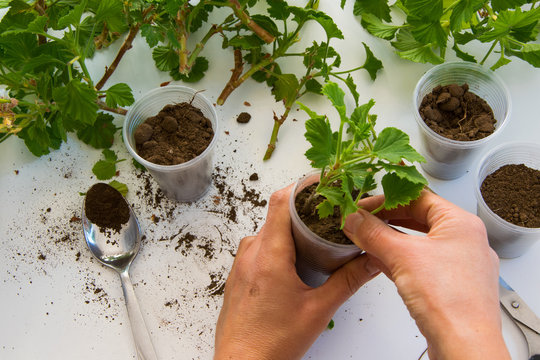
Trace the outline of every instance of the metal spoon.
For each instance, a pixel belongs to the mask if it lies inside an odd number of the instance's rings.
[[[144,321],[129,275],[129,267],[139,251],[141,239],[141,230],[136,215],[126,201],[130,214],[129,221],[122,225],[120,232],[112,231],[106,233],[102,232],[99,227],[91,222],[86,215],[85,210],[86,196],[82,208],[82,223],[84,235],[88,246],[95,258],[103,264],[114,269],[120,276],[121,282],[137,353],[139,359],[157,359],[155,351]]]

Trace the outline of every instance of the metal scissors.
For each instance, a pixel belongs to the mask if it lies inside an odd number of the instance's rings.
[[[501,306],[519,328],[525,337],[528,346],[529,360],[540,360],[540,319],[536,315],[512,288],[499,276],[499,298]]]

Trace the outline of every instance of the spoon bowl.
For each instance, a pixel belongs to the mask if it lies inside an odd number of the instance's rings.
[[[105,204],[102,212],[106,214],[108,202],[124,201],[122,204],[112,204],[126,206],[129,210],[129,220],[117,229],[101,227],[93,223],[87,216],[86,205],[87,196],[83,199],[82,214],[82,227],[86,242],[93,256],[101,263],[113,269],[119,274],[135,343],[138,359],[157,359],[153,345],[142,315],[129,274],[129,269],[140,248],[141,238],[141,229],[135,213],[121,194],[111,186],[106,185],[105,189],[115,196],[108,200],[99,199]],[[104,188],[103,184],[99,185]]]

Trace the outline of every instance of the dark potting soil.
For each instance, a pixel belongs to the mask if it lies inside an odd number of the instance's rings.
[[[238,115],[237,120],[237,122],[242,124],[247,123],[250,121],[251,117],[252,116],[248,113],[246,112],[242,112]]]
[[[157,115],[149,118],[139,125],[134,134],[136,145],[137,153],[146,160],[153,163],[163,165],[173,165],[186,162],[201,154],[209,145],[214,135],[211,122],[200,110],[189,103],[183,102],[183,103],[166,105]]]
[[[296,210],[300,218],[310,230],[322,238],[331,242],[339,244],[353,244],[351,240],[340,230],[341,224],[341,218],[339,212],[339,208],[335,207],[333,216],[320,219],[316,207],[325,199],[319,195],[314,195],[317,184],[317,182],[305,188],[297,194],[295,201]]]
[[[481,193],[486,203],[492,211],[505,220],[519,226],[531,228],[540,228],[540,170],[530,168],[523,164],[512,164],[503,166],[486,177],[481,186]]]
[[[86,215],[91,222],[101,228],[110,229],[120,231],[122,225],[128,222],[130,217],[129,207],[121,194],[114,188],[104,183],[97,183],[88,190],[85,201],[85,211]]]
[[[495,125],[496,121],[492,110],[485,100],[470,91],[468,84],[459,85],[454,84],[443,86],[437,86],[423,98],[419,110],[420,115],[426,124],[433,130],[440,135],[453,140],[464,141],[471,141],[481,139],[491,134],[495,131]]]

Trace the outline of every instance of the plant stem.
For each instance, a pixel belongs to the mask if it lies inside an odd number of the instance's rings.
[[[185,19],[188,13],[189,2],[185,2],[182,7],[178,10],[175,22],[178,27],[178,32],[177,30],[179,46],[178,52],[179,60],[179,73],[185,75],[189,73],[190,69],[187,64],[188,60],[188,56],[187,41],[188,33],[186,28]]]
[[[100,100],[98,100],[97,103],[99,107],[103,110],[111,112],[122,115],[126,115],[128,111],[122,108],[112,108],[106,105],[106,103]]]
[[[483,65],[491,53],[494,49],[496,45],[499,41],[500,40],[495,40],[497,41],[494,41],[488,51],[484,57],[480,62],[480,65]]]
[[[103,76],[95,86],[97,90],[100,90],[105,84],[117,67],[120,61],[126,52],[128,50],[132,47],[132,43],[138,32],[142,23],[137,23],[131,27],[127,37],[124,41],[115,58],[109,67],[107,67]],[[142,12],[142,18],[144,23],[150,21],[151,17],[147,20],[146,17],[153,9],[155,6],[151,5],[146,9]]]
[[[251,18],[243,9],[242,5],[240,4],[238,0],[229,0],[228,2],[230,7],[232,8],[235,14],[241,22],[254,32],[257,36],[268,44],[272,43],[275,39],[275,37],[269,33],[255,22]]]

